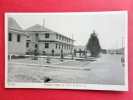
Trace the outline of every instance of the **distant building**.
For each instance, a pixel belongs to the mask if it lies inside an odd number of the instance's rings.
[[[125,52],[125,48],[120,48],[116,50],[116,54],[123,54]]]
[[[121,48],[117,49],[112,49],[108,50],[108,53],[113,54],[123,54],[125,52],[125,48]]]
[[[26,50],[27,52],[31,51],[38,50],[39,53],[42,54],[45,52],[47,54],[52,54],[52,50],[54,50],[54,54],[60,54],[62,49],[64,54],[65,52],[66,54],[71,53],[72,47],[73,49],[74,40],[63,35],[59,33],[53,31],[47,28],[37,24],[25,30],[26,33],[30,35],[28,37],[27,35],[26,44]]]
[[[16,22],[13,18],[9,17],[8,20],[8,54],[17,55],[25,54],[26,50],[25,45],[26,47],[26,35],[23,30]]]

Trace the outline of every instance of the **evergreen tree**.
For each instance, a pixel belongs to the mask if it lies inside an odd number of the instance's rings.
[[[94,30],[93,32],[90,36],[90,37],[86,46],[86,49],[90,51],[92,57],[96,57],[100,54],[101,50],[101,46],[100,45],[99,40],[96,33],[95,32]]]

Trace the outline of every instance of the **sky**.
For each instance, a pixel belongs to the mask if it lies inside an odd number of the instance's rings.
[[[27,15],[23,14],[19,15],[18,14],[12,15],[8,15],[8,17],[12,17],[18,23],[21,28],[25,30],[26,29],[37,24],[39,24],[43,26],[43,18],[44,20],[44,27],[45,27],[59,33],[71,38],[73,33],[73,38],[75,41],[74,45],[80,45],[84,46],[86,45],[88,40],[93,32],[94,29],[97,34],[98,34],[98,38],[101,46],[103,49],[112,49],[121,48],[122,46],[122,36],[123,38],[123,44],[124,46],[125,34],[125,14],[121,13],[114,13],[116,14],[110,13],[105,13],[101,14],[100,13],[96,14],[56,14],[51,14],[49,15],[45,14],[31,15],[33,14]]]

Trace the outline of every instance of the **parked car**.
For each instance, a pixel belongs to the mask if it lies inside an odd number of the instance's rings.
[[[107,50],[106,49],[102,49],[102,54],[107,54]]]

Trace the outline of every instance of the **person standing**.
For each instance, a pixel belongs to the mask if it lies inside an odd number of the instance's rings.
[[[125,55],[123,54],[121,58],[121,61],[124,68],[125,65]]]
[[[61,48],[61,59],[63,59],[63,50]]]
[[[63,61],[63,50],[61,50],[61,61]]]
[[[85,57],[85,49],[82,54],[82,57]]]
[[[74,55],[76,58],[76,49],[74,49]]]
[[[79,49],[79,56],[81,59],[81,55],[82,51],[83,50]]]
[[[54,50],[52,48],[52,56],[54,56]]]

